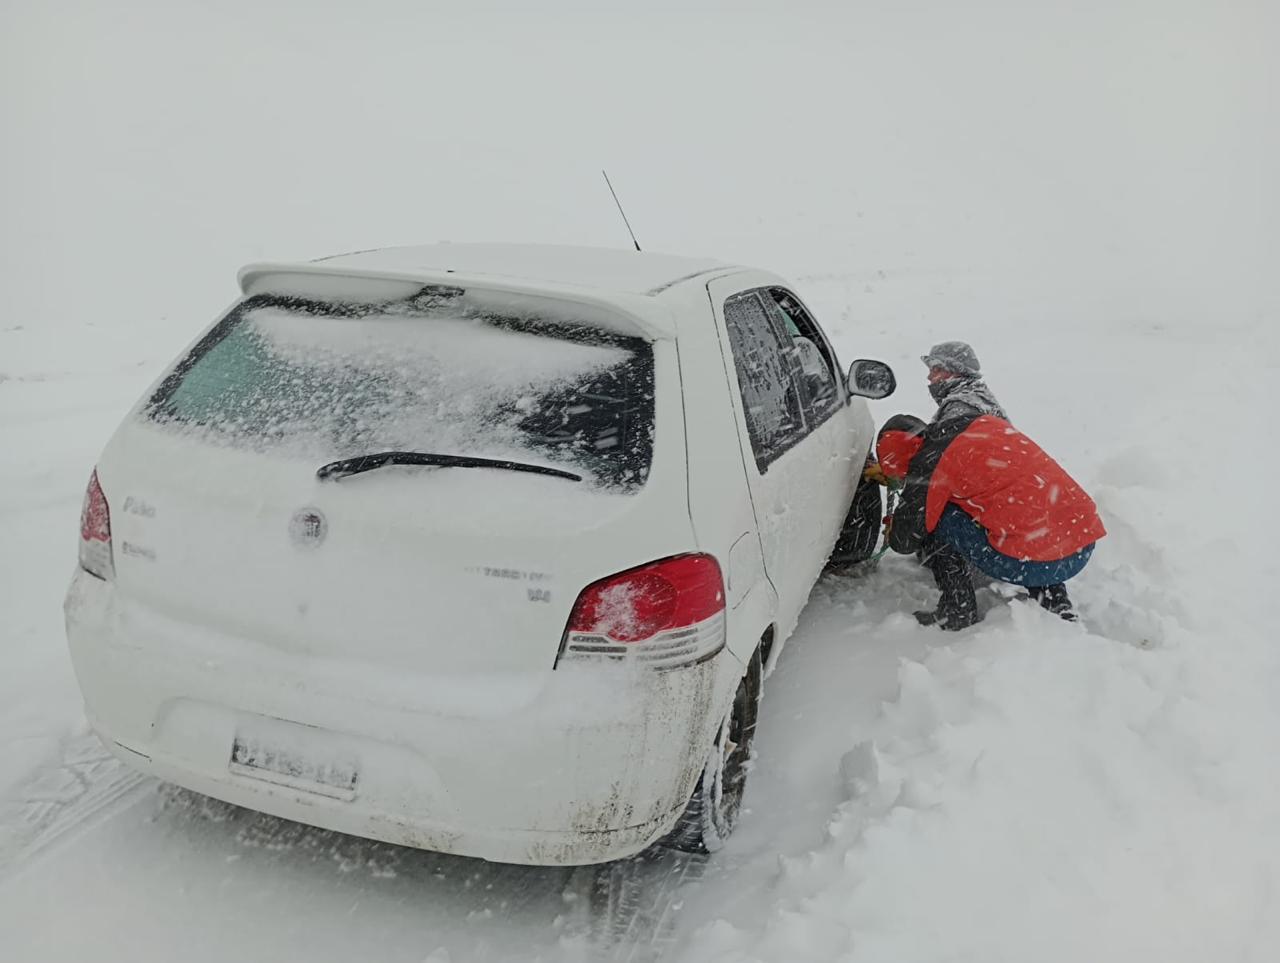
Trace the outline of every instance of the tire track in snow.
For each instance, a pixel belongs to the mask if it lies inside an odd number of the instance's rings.
[[[176,825],[186,822],[222,827],[223,842],[234,846],[296,856],[332,865],[341,873],[356,873],[374,880],[411,879],[421,882],[424,898],[431,899],[430,889],[441,886],[472,895],[465,903],[465,918],[494,926],[493,919],[515,918],[521,927],[531,922],[521,912],[541,913],[546,893],[559,893],[563,904],[553,932],[577,950],[564,957],[599,963],[657,963],[673,945],[683,885],[701,878],[709,857],[683,853],[658,844],[637,856],[605,864],[576,867],[545,867],[504,864],[404,847],[327,830],[250,810],[165,783],[157,793],[157,820]],[[533,946],[522,959],[542,958]]]
[[[632,857],[596,866],[577,866],[570,884],[573,902],[581,904],[581,911],[570,929],[586,946],[586,958],[595,963],[654,963],[664,958],[675,942],[676,922],[684,901],[680,892],[687,882],[700,881],[710,857],[679,852],[659,843]]]
[[[39,769],[0,801],[0,875],[5,875],[64,838],[87,831],[127,805],[153,785],[154,781],[130,769],[110,754],[93,734],[81,734],[63,740],[59,759]]]
[[[586,869],[590,872],[591,946],[602,955],[595,958],[608,963],[651,963],[661,959],[674,944],[676,919],[683,903],[679,895],[684,884],[702,879],[709,857],[680,852],[661,845],[657,845],[634,857]]]
[[[492,894],[491,900],[518,907],[528,891],[560,890],[569,908],[561,934],[582,947],[586,960],[613,963],[652,963],[662,958],[673,943],[681,887],[702,877],[709,857],[686,854],[659,845],[634,857],[601,865],[570,868],[503,865],[407,848],[329,831],[234,806],[136,773],[109,753],[92,733],[64,739],[58,757],[39,769],[0,800],[0,879],[20,869],[53,847],[72,843],[151,792],[155,797],[156,819],[222,825],[229,831],[225,841],[238,847],[321,857],[342,873],[359,872],[373,879],[390,879],[399,875],[434,880],[456,879],[464,890]]]

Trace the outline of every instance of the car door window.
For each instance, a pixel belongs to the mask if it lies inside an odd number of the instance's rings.
[[[801,372],[800,383],[802,404],[810,431],[825,421],[842,404],[837,373],[839,369],[831,350],[813,318],[795,295],[783,288],[771,288],[764,292],[765,300],[787,333]]]
[[[806,433],[799,382],[799,362],[779,321],[775,319],[777,312],[767,308],[760,291],[752,291],[729,298],[723,308],[741,393],[745,418],[758,469],[763,473],[776,458],[799,441]]]

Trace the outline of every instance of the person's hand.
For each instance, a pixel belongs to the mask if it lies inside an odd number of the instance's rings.
[[[873,463],[864,468],[862,479],[874,482],[883,486],[888,486],[891,480],[886,476],[878,463]]]
[[[882,518],[884,540],[887,544],[892,529],[894,516],[891,514],[887,514]]]

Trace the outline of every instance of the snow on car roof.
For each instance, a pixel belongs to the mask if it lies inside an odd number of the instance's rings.
[[[464,287],[470,297],[482,297],[486,291],[501,296],[562,298],[592,313],[591,322],[610,329],[651,338],[666,338],[675,336],[674,316],[654,297],[683,281],[742,271],[740,267],[712,260],[613,249],[521,244],[446,244],[390,248],[336,255],[309,262],[247,264],[239,273],[240,286],[246,295],[266,292],[355,297],[357,289],[374,298],[370,284],[385,298],[395,286],[395,296],[407,297],[424,283]]]
[[[618,293],[653,295],[682,280],[734,267],[719,261],[617,249],[527,244],[443,244],[370,250],[322,258],[317,261],[327,266],[348,266],[366,270],[437,275],[442,272],[501,277],[549,284],[591,288]]]

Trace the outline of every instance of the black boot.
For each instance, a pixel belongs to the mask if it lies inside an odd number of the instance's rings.
[[[930,546],[924,555],[923,564],[931,570],[941,593],[937,609],[933,611],[918,611],[913,614],[921,625],[938,625],[942,630],[955,631],[968,627],[981,620],[971,579],[967,560],[949,545],[942,544],[937,546]]]
[[[1041,587],[1028,587],[1029,598],[1039,603],[1041,607],[1067,621],[1075,622],[1079,619],[1072,609],[1072,605],[1063,582]]]

